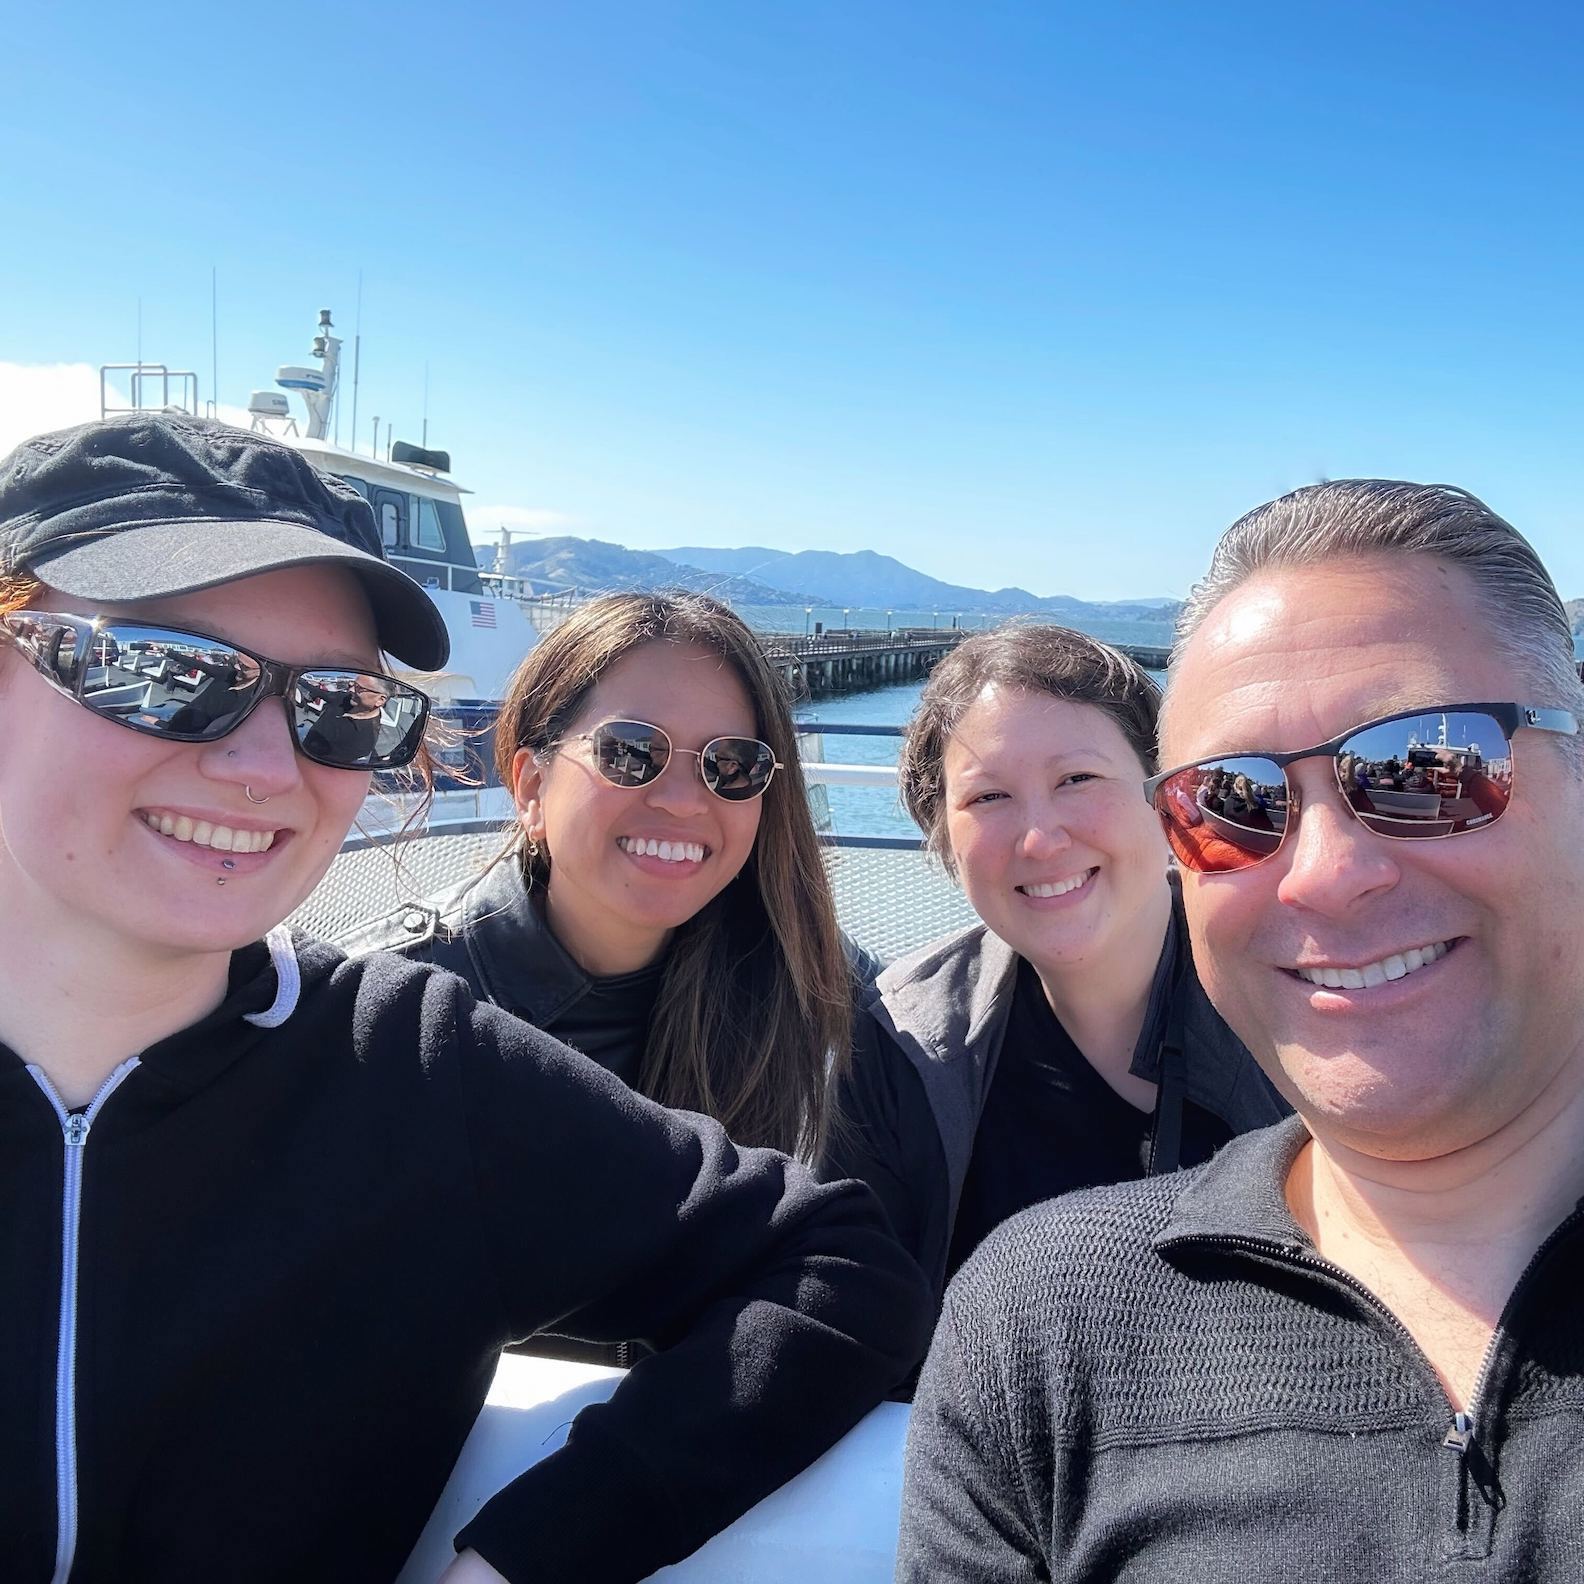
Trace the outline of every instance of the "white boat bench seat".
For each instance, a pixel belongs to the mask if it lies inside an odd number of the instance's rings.
[[[880,1405],[824,1456],[687,1559],[652,1575],[667,1584],[806,1584],[888,1584],[893,1577],[900,1518],[902,1455],[909,1409],[899,1403]],[[452,1538],[495,1491],[564,1443],[572,1417],[585,1406],[608,1397],[623,1375],[616,1369],[510,1354],[503,1355],[491,1391],[429,1522],[396,1584],[433,1584],[454,1557]]]

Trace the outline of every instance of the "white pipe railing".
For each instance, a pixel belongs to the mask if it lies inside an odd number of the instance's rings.
[[[897,766],[868,766],[811,761],[801,764],[805,781],[811,784],[823,784],[829,786],[868,787],[894,789],[897,784]]]

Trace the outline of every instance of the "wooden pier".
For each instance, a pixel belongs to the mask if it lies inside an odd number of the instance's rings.
[[[809,634],[761,632],[757,635],[771,664],[787,679],[795,697],[817,698],[869,690],[923,678],[971,632],[955,625],[950,627],[895,627],[888,630],[839,628]],[[568,588],[549,594],[515,593],[539,633],[548,632],[594,596],[590,591]],[[1164,672],[1170,654],[1167,646],[1113,645],[1148,670]]]
[[[1170,656],[1170,647],[1121,644],[1110,645],[1149,671],[1164,672],[1167,668]]]
[[[888,631],[839,629],[812,635],[761,633],[767,659],[785,676],[795,695],[816,698],[873,689],[925,677],[970,632],[956,628],[907,628]],[[1169,649],[1161,646],[1113,645],[1148,670],[1164,672],[1169,658]]]
[[[787,679],[795,695],[816,698],[850,692],[870,690],[923,677],[968,634],[957,628],[877,630],[828,630],[818,635],[760,634],[768,661]]]

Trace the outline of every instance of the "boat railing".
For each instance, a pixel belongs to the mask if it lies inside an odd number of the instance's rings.
[[[373,797],[323,881],[290,921],[305,931],[336,944],[352,942],[369,925],[461,885],[508,849],[515,817],[509,793],[499,785],[451,788],[438,793],[428,820],[418,831],[401,831],[411,806],[399,798]],[[852,765],[827,759],[825,737],[901,739],[902,727],[812,721],[798,723],[803,770],[840,922],[850,937],[885,962],[974,920],[962,891],[925,850],[920,835],[843,832],[831,820],[824,794],[832,788],[895,792],[896,765]]]
[[[824,758],[823,738],[828,735],[861,738],[881,738],[900,739],[904,731],[901,726],[827,722],[811,720],[794,723],[800,742],[800,764],[805,781],[810,787],[825,786],[860,787],[894,791],[897,785],[897,769],[895,763],[884,765],[867,765],[838,762]],[[817,757],[811,758],[803,745],[808,743]],[[908,845],[918,847],[923,844],[915,838]],[[881,838],[852,838],[854,842]],[[822,835],[835,833],[822,831]]]
[[[199,412],[198,376],[195,371],[172,369],[161,363],[131,362],[100,365],[100,420],[117,414],[175,409],[196,417]],[[125,403],[111,398],[119,394],[110,381],[113,374],[126,374],[129,401]]]
[[[859,651],[949,648],[968,635],[965,630],[948,628],[893,628],[889,629],[828,629],[819,635],[760,632],[758,636],[769,654],[801,658],[844,655]]]

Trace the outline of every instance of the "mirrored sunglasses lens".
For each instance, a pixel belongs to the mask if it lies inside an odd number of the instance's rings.
[[[427,698],[417,691],[378,674],[313,670],[300,675],[292,696],[294,729],[305,755],[331,767],[354,769],[392,769],[409,762],[418,749],[427,715]]]
[[[220,645],[156,629],[113,626],[95,633],[89,642],[80,695],[83,703],[95,712],[139,729],[189,740],[212,741],[230,732],[246,713],[260,684],[260,667],[251,658]]]
[[[1220,873],[1247,867],[1274,853],[1282,840],[1288,814],[1287,790],[1282,768],[1267,758],[1245,756],[1209,761],[1177,772],[1156,788],[1155,805],[1162,817],[1170,845],[1180,864],[1195,873]]]
[[[774,768],[774,755],[768,745],[755,739],[735,738],[717,738],[706,744],[701,753],[700,766],[704,781],[709,790],[728,801],[744,801],[761,795],[767,786]]]
[[[603,777],[616,786],[631,788],[644,786],[656,779],[669,761],[670,743],[652,727],[643,723],[618,721],[606,723],[595,729],[592,739],[596,765]]]
[[[754,737],[717,737],[705,744],[699,758],[699,772],[707,788],[730,803],[743,803],[763,793],[776,766],[776,758],[768,743],[762,743]]]
[[[1344,744],[1337,757],[1337,777],[1343,795],[1361,822],[1377,834],[1411,840],[1459,834],[1490,824],[1504,812],[1512,791],[1512,748],[1497,721],[1484,713],[1451,711],[1403,717],[1359,731]]]

